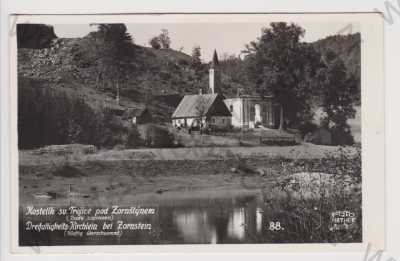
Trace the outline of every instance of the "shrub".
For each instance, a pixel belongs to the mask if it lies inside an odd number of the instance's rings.
[[[285,196],[275,199],[271,205],[272,208],[283,209],[283,211],[276,211],[270,210],[267,214],[269,220],[279,220],[285,227],[285,231],[290,231],[290,234],[280,231],[276,233],[271,232],[273,242],[330,242],[334,243],[338,242],[342,243],[349,242],[361,242],[362,238],[362,214],[361,203],[362,199],[361,190],[361,151],[359,150],[355,153],[350,153],[345,150],[340,149],[338,153],[334,155],[327,155],[322,159],[312,162],[299,159],[289,163],[281,172],[283,178],[275,184],[275,189],[281,191]],[[333,229],[332,225],[332,213],[338,211],[350,211],[356,214],[356,222],[350,225],[348,229],[338,230]],[[323,175],[326,179],[320,177],[310,181],[305,179],[302,183],[294,178],[294,173],[298,172],[301,168],[302,174],[313,173]],[[265,198],[270,198],[265,191]]]
[[[303,124],[298,127],[298,129],[300,132],[302,137],[304,138],[306,134],[312,133],[316,130],[318,126],[314,123],[310,122],[307,122]]]
[[[346,127],[337,127],[331,128],[332,136],[332,141],[334,145],[353,145],[354,143],[354,139],[348,126],[344,126]]]
[[[151,38],[149,42],[149,43],[151,46],[153,48],[157,50],[161,48],[160,39],[156,36],[152,38]]]
[[[126,145],[128,148],[135,148],[140,146],[143,145],[143,141],[137,128],[135,125],[131,125],[128,129],[128,134],[127,138]]]
[[[184,66],[188,66],[189,64],[189,62],[185,59],[181,58],[178,60],[178,64]]]
[[[159,125],[153,124],[147,124],[139,126],[139,131],[144,142],[144,145],[148,147],[173,147],[174,145],[174,138],[173,134],[169,132],[169,130],[165,127]]]
[[[50,45],[52,40],[57,38],[54,32],[54,27],[42,24],[32,24],[26,23],[28,24],[17,24],[17,40],[18,48],[30,48],[37,49],[48,48]]]
[[[103,135],[103,116],[101,112],[93,110],[82,98],[59,91],[48,86],[46,82],[27,79],[22,78],[19,83],[18,102],[18,144],[19,148],[29,149],[56,144],[68,144],[75,143],[100,145],[99,141]]]

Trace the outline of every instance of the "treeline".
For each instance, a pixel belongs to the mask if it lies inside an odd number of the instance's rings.
[[[17,24],[16,28],[17,30],[17,44],[18,48],[30,48],[34,49],[49,48],[51,41],[57,37],[52,26],[41,24],[31,24]]]
[[[263,29],[260,37],[255,41],[250,42],[246,47],[246,63],[247,75],[256,88],[258,93],[262,95],[273,95],[280,106],[279,129],[299,129],[304,136],[318,126],[313,126],[314,111],[317,104],[321,107],[323,114],[320,127],[328,128],[339,139],[335,139],[334,144],[340,145],[353,144],[348,119],[354,118],[356,112],[354,106],[359,99],[360,94],[358,88],[359,80],[353,74],[349,74],[345,64],[339,55],[332,51],[321,53],[312,46],[301,41],[306,31],[296,24],[289,24],[282,22],[269,24],[271,25]]]
[[[88,105],[83,98],[74,96],[47,86],[44,82],[35,80],[22,78],[19,83],[18,96],[18,145],[20,149],[29,149],[54,144],[69,144],[73,143],[92,144],[101,147],[112,147],[116,145],[121,145],[125,147],[137,147],[140,143],[140,139],[139,134],[135,127],[123,123],[120,119],[116,117],[109,111],[95,110]]]

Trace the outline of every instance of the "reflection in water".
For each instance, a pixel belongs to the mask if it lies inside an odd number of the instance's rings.
[[[210,222],[206,211],[195,211],[175,211],[173,215],[174,224],[176,225],[177,229],[183,238],[185,243],[217,243],[217,237],[215,229],[210,226]]]
[[[157,215],[146,217],[137,216],[123,218],[125,223],[143,222],[152,224],[152,231],[141,230],[125,231],[121,237],[92,237],[88,236],[80,237],[65,237],[63,232],[46,232],[36,233],[23,229],[27,218],[21,215],[20,225],[21,231],[20,237],[22,245],[31,245],[34,239],[36,245],[69,245],[136,244],[210,244],[233,243],[247,243],[264,241],[254,237],[262,233],[263,215],[261,194],[257,191],[240,191],[236,194],[232,190],[226,195],[202,193],[196,194],[191,191],[190,195],[183,192],[178,195],[164,193],[157,198],[152,195],[146,201],[141,198],[139,202],[132,202],[132,206],[142,203],[157,207],[158,211]],[[55,222],[66,222],[59,217]],[[47,221],[38,218],[37,222]]]
[[[258,234],[261,233],[262,227],[263,211],[260,207],[257,207],[256,212],[256,230]]]
[[[231,238],[240,240],[244,239],[245,233],[245,227],[246,223],[245,216],[245,212],[244,208],[236,208],[235,210],[234,208],[232,215],[230,215],[228,226],[228,236]]]
[[[66,237],[62,231],[44,231],[38,232],[25,230],[25,223],[28,219],[35,223],[58,222],[65,222],[65,217],[57,217],[35,216],[24,217],[21,206],[20,210],[20,232],[19,237],[21,246],[44,245],[105,245],[164,244],[219,244],[242,243],[304,243],[307,231],[299,230],[297,216],[288,216],[295,219],[287,219],[289,212],[287,205],[278,200],[265,200],[264,195],[260,190],[229,190],[225,191],[195,191],[174,193],[168,192],[157,195],[150,193],[132,201],[126,206],[154,206],[157,210],[156,215],[144,216],[118,216],[116,220],[122,219],[126,224],[139,222],[151,225],[151,230],[125,230],[121,237],[109,236],[98,236]],[[266,225],[278,220],[285,229],[278,231],[270,231]],[[99,227],[103,225],[103,221],[98,221]],[[65,207],[57,205],[58,208]],[[100,206],[89,206],[95,208]]]
[[[241,194],[227,197],[217,198],[195,199],[187,201],[183,203],[176,199],[169,202],[170,206],[164,205],[159,210],[164,213],[173,213],[170,217],[166,215],[162,217],[162,220],[173,218],[172,222],[176,228],[177,233],[175,241],[183,240],[183,243],[236,243],[247,242],[251,239],[247,235],[256,235],[256,230],[261,233],[262,227],[262,210],[258,205],[262,201],[259,194],[253,191],[252,194]]]

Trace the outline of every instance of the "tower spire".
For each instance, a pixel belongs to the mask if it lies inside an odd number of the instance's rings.
[[[219,87],[220,89],[220,78],[219,65],[218,56],[216,50],[214,50],[213,57],[210,65],[209,74],[209,92],[212,93],[218,93],[220,92]]]
[[[218,56],[216,50],[214,50],[212,61],[211,66],[211,68],[214,68],[219,65]]]

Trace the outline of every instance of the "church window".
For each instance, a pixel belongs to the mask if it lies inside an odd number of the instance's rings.
[[[255,107],[254,106],[250,106],[250,121],[254,121],[255,119]]]

